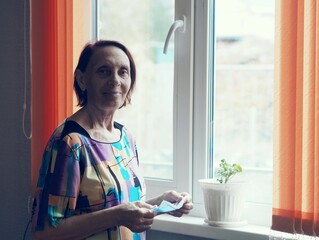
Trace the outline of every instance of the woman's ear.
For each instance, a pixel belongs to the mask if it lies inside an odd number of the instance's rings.
[[[86,90],[86,86],[84,78],[84,75],[82,71],[78,69],[76,69],[74,73],[75,78],[78,84],[81,89],[82,93],[83,92]]]

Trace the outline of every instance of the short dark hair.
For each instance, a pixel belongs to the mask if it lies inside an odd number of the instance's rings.
[[[123,106],[125,106],[131,102],[131,98],[133,90],[135,86],[136,78],[136,66],[133,58],[132,55],[125,45],[117,41],[111,40],[98,40],[98,41],[87,43],[81,52],[77,66],[75,70],[79,70],[84,73],[86,69],[91,57],[96,49],[103,47],[112,46],[116,47],[124,51],[128,58],[130,63],[130,69],[131,85],[126,97],[125,102],[124,100]],[[78,102],[77,106],[84,107],[87,103],[87,92],[85,91],[83,92],[80,87],[76,79],[75,73],[74,75],[74,89],[77,96]]]

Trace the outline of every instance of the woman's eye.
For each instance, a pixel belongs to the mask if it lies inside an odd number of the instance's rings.
[[[103,75],[107,75],[111,74],[111,70],[106,68],[102,68],[98,70],[98,73]]]
[[[129,73],[127,69],[121,69],[120,71],[120,75],[126,77],[130,74]]]

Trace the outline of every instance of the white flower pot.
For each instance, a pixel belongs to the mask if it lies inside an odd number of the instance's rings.
[[[231,227],[242,226],[248,223],[243,218],[243,214],[245,202],[245,194],[248,184],[247,182],[229,182],[226,184],[222,184],[213,179],[200,179],[199,182],[203,191],[205,208],[207,219],[204,220],[210,225],[216,226]]]

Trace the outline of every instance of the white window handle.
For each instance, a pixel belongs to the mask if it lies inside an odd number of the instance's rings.
[[[169,44],[169,42],[173,33],[179,28],[181,28],[180,31],[181,33],[185,32],[186,26],[186,18],[183,14],[181,17],[181,19],[175,21],[171,26],[168,32],[165,42],[163,52],[165,54],[167,53],[167,49]]]

